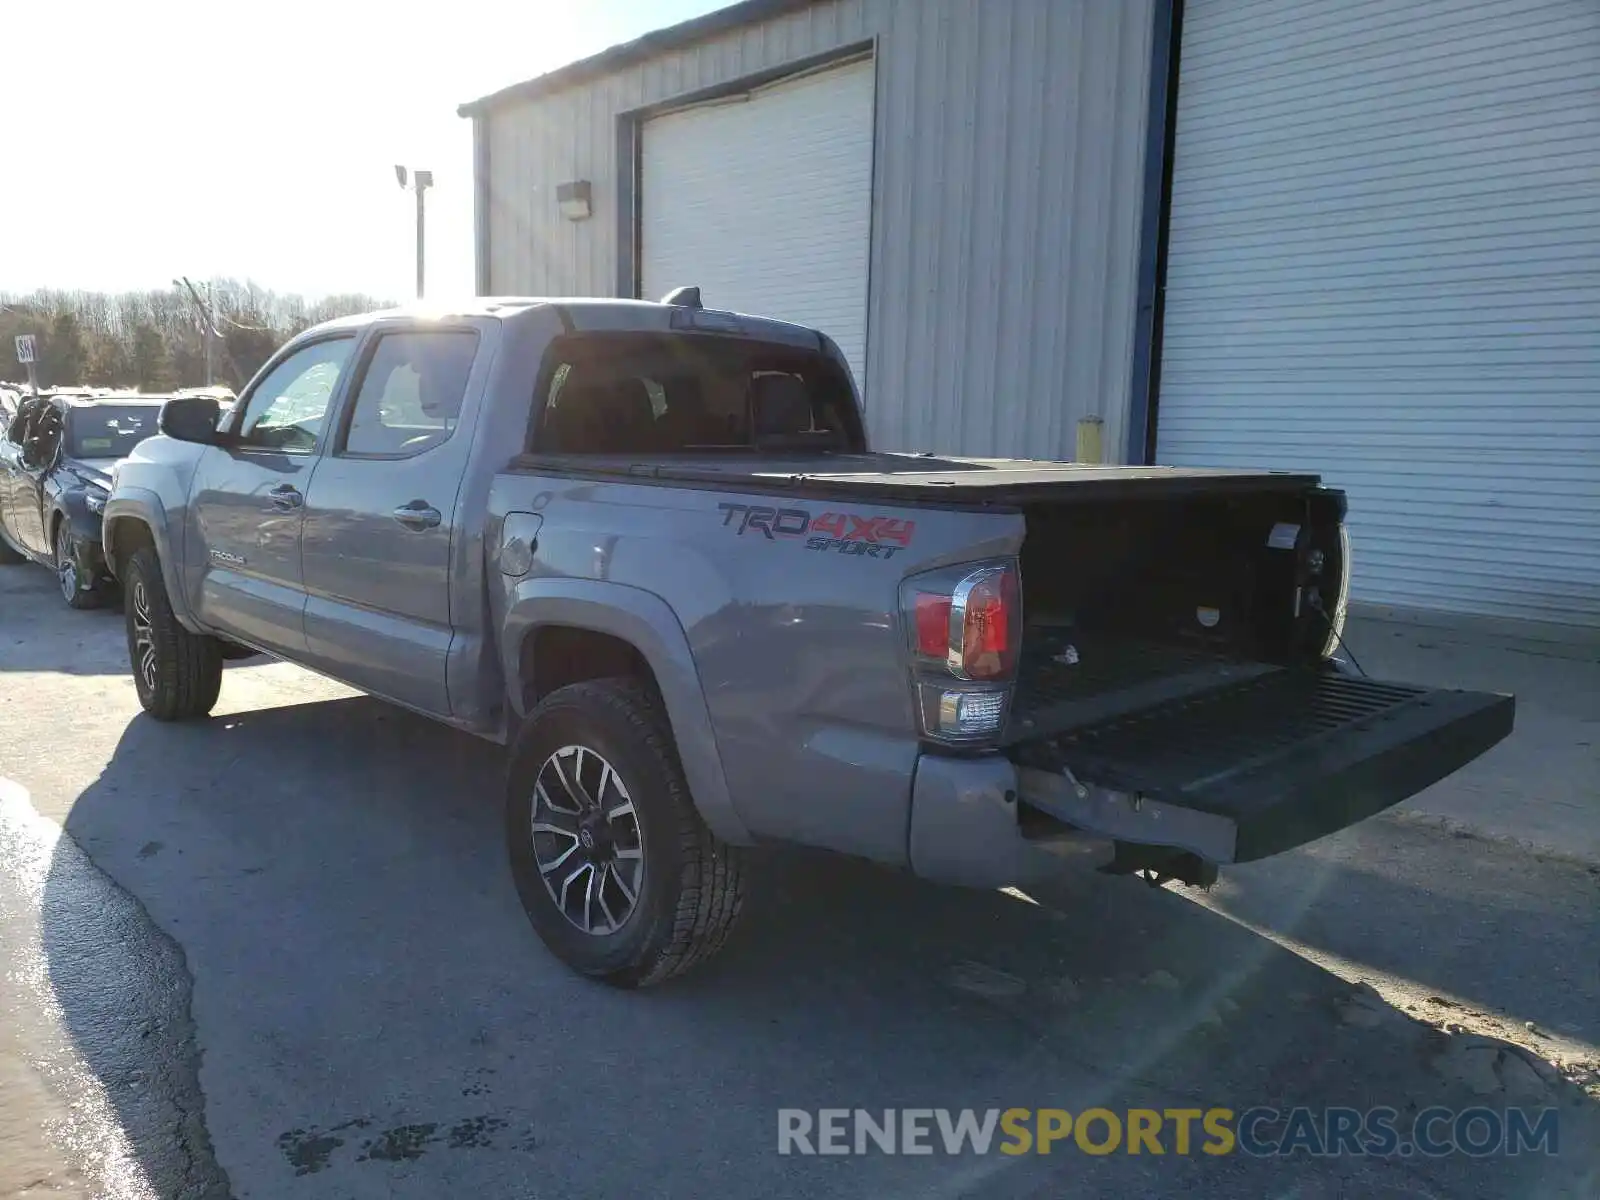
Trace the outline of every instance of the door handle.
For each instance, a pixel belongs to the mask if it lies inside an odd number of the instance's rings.
[[[293,485],[285,483],[277,486],[270,490],[269,495],[273,507],[281,511],[288,511],[300,507],[303,503],[303,495]]]
[[[442,518],[440,511],[431,506],[424,500],[416,500],[397,508],[392,513],[395,520],[409,529],[419,532],[439,526]]]

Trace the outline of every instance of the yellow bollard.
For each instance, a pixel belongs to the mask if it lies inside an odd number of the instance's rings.
[[[1103,463],[1103,418],[1097,415],[1091,415],[1080,419],[1077,424],[1075,461],[1085,463]]]

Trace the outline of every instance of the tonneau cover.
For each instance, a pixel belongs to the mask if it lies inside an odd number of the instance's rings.
[[[1301,492],[1320,483],[1317,475],[1267,471],[1149,466],[1117,466],[1034,460],[966,458],[894,453],[780,455],[745,452],[638,456],[523,454],[510,461],[509,471],[622,479],[716,488],[731,491],[780,491],[811,495],[880,496],[885,504],[903,500],[929,500],[965,504],[1019,504],[1035,500],[1084,501],[1132,495],[1151,498],[1261,491]]]

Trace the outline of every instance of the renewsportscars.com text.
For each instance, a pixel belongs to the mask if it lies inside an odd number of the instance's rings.
[[[1113,1110],[1096,1106],[1076,1113],[1060,1108],[958,1109],[779,1109],[778,1152],[785,1155],[925,1155],[1048,1154],[1058,1151],[1090,1154],[1303,1156],[1434,1157],[1457,1153],[1477,1157],[1559,1152],[1559,1117],[1556,1109],[1426,1108],[1405,1124],[1396,1108],[1300,1107],[1282,1109],[1257,1106],[1238,1111],[1222,1107]]]

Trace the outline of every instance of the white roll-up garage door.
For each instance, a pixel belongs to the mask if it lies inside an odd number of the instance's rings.
[[[1600,625],[1600,6],[1593,0],[1271,0],[1188,0],[1184,17],[1158,430],[1161,462],[1315,469],[1349,492],[1357,599],[1409,607]]]
[[[737,98],[677,111],[647,121],[641,134],[641,292],[655,300],[676,286],[699,285],[706,307],[778,317],[822,330],[837,342],[861,384],[864,380],[873,151],[874,67],[870,59],[766,86]]]

